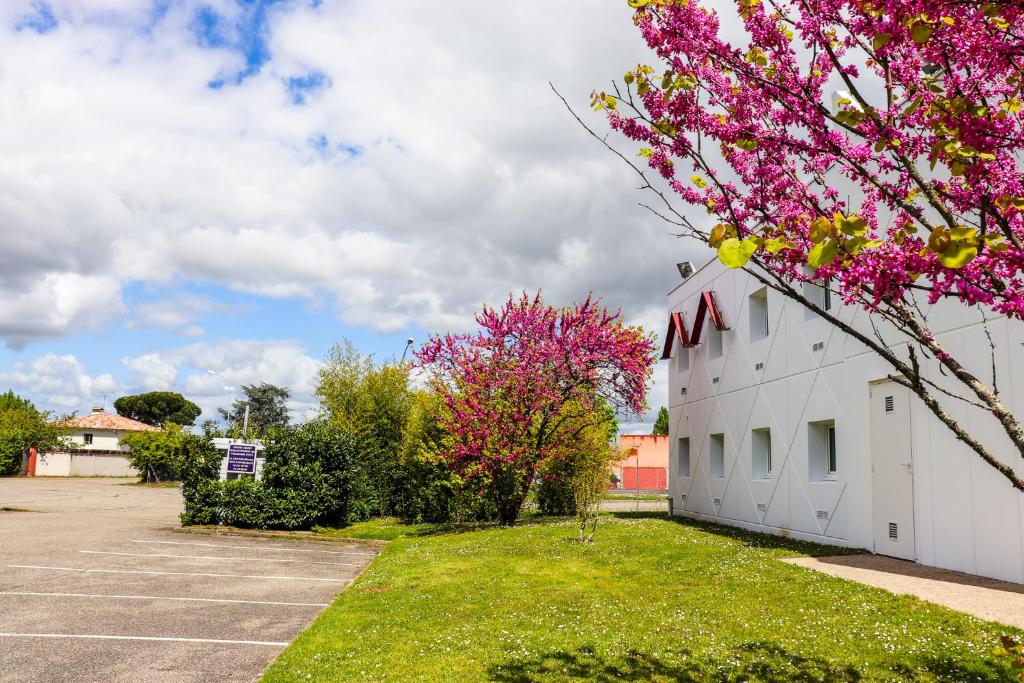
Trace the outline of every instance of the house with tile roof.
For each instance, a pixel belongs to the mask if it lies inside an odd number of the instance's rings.
[[[34,474],[46,476],[132,476],[138,473],[130,465],[125,454],[131,450],[119,442],[126,433],[162,431],[161,429],[120,415],[106,413],[103,408],[97,406],[92,409],[91,413],[66,420],[62,424],[70,430],[69,439],[74,447],[60,452],[40,453],[34,467]]]

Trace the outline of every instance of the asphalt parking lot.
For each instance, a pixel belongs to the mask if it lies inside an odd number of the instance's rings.
[[[174,532],[182,502],[177,489],[130,486],[125,479],[0,478],[0,507],[23,508],[28,512],[0,512],[0,681],[36,682],[73,681],[255,681],[273,658],[353,580],[377,552],[373,546],[228,536],[211,536]]]

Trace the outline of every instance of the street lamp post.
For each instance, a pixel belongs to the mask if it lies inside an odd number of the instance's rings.
[[[250,406],[248,400],[244,401],[245,410],[244,408],[243,427],[243,439],[247,437],[248,426],[250,411]],[[235,388],[227,384],[227,380],[219,373],[208,368],[207,373],[217,377],[225,382],[223,388],[231,393],[235,393]]]
[[[411,337],[409,337],[405,346],[401,357],[400,364],[404,363],[404,359],[408,350],[414,342],[414,339]]]

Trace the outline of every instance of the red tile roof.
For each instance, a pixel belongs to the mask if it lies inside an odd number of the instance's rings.
[[[146,432],[153,431],[162,431],[161,429],[123,416],[101,412],[94,412],[90,414],[72,418],[63,423],[65,426],[77,429],[89,429]]]

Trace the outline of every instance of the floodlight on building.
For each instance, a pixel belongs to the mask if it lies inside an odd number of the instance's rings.
[[[695,272],[692,263],[688,261],[677,263],[677,268],[679,272],[682,279],[684,280],[691,276]]]

